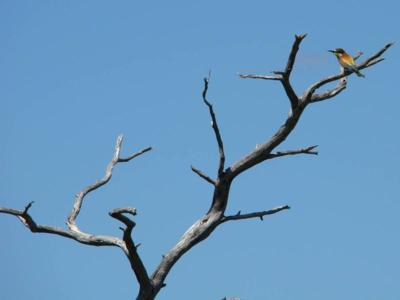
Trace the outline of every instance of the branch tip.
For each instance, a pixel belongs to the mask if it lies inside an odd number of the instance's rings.
[[[191,166],[191,170],[199,176],[208,182],[215,186],[216,184],[215,180],[214,180],[210,177],[198,169],[193,166]]]
[[[284,156],[301,154],[305,154],[318,155],[318,151],[314,151],[314,149],[318,147],[318,145],[315,145],[304,148],[295,150],[279,151],[275,152],[277,153],[272,153],[268,155],[266,159],[270,159]]]
[[[394,45],[395,43],[396,42],[391,42],[385,45],[385,47],[386,49]]]
[[[302,40],[307,36],[307,33],[303,33],[305,34],[296,34],[295,37],[296,39],[301,41]]]
[[[27,215],[28,211],[32,206],[34,202],[35,201],[32,201],[28,203],[24,209],[22,216],[23,215]]]
[[[119,134],[117,137],[117,144],[121,144],[124,138],[124,135],[123,134]]]
[[[265,211],[256,212],[244,214],[237,214],[229,216],[226,216],[221,219],[220,223],[223,223],[229,221],[236,220],[240,220],[254,218],[259,218],[263,221],[265,216],[274,214],[279,212],[283,210],[289,209],[291,208],[287,205],[283,205],[285,206],[281,206]]]

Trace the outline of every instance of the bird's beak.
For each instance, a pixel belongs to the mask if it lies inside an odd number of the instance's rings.
[[[328,52],[335,53],[335,51],[333,50],[328,50]]]

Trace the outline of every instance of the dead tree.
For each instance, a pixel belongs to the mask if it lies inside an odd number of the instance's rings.
[[[114,166],[120,163],[128,162],[150,150],[150,146],[127,157],[120,157],[123,136],[118,136],[113,157],[107,167],[103,178],[88,186],[76,195],[73,207],[66,221],[68,229],[37,224],[29,213],[32,201],[22,210],[0,207],[0,213],[9,214],[15,216],[30,230],[35,233],[45,233],[59,235],[87,245],[96,246],[115,246],[120,248],[127,257],[139,285],[138,300],[153,300],[165,285],[165,280],[171,269],[180,258],[193,247],[205,239],[220,225],[227,222],[253,218],[262,218],[290,208],[287,204],[272,209],[248,213],[239,213],[232,215],[225,215],[228,202],[231,185],[236,177],[247,170],[265,161],[289,155],[306,154],[318,154],[315,150],[317,146],[310,146],[295,150],[279,151],[274,151],[289,135],[295,127],[307,106],[314,103],[327,100],[338,95],[347,87],[347,76],[351,75],[352,71],[342,69],[340,73],[322,79],[310,85],[301,95],[296,93],[291,84],[290,80],[292,71],[300,44],[306,35],[296,35],[284,70],[274,72],[270,75],[256,75],[252,74],[240,75],[241,78],[249,78],[280,81],[290,102],[289,115],[273,136],[264,143],[259,145],[247,155],[230,166],[225,166],[225,157],[223,141],[212,104],[207,99],[207,94],[209,78],[205,78],[202,98],[209,111],[212,122],[212,126],[218,146],[219,162],[215,179],[192,166],[193,171],[212,186],[214,190],[209,210],[201,217],[187,230],[173,247],[163,257],[151,276],[142,261],[138,251],[138,245],[133,241],[132,231],[135,226],[133,218],[136,214],[136,209],[131,207],[118,208],[111,211],[109,215],[124,224],[122,238],[92,234],[82,231],[76,223],[76,219],[80,211],[86,195],[106,184],[111,178]],[[389,44],[357,65],[360,70],[370,67],[382,61],[381,55],[393,44]],[[322,92],[316,92],[321,88],[334,81],[338,81],[337,86]]]

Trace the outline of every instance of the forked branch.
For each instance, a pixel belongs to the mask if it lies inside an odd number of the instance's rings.
[[[81,233],[76,232],[57,227],[45,225],[41,225],[37,224],[29,213],[29,210],[34,202],[30,202],[23,210],[19,210],[11,208],[0,207],[0,213],[9,214],[17,217],[31,232],[36,233],[44,233],[57,235],[72,239],[80,243],[95,246],[114,246],[123,247],[123,242],[119,239],[114,237]]]
[[[120,153],[123,140],[123,136],[119,135],[116,142],[114,153],[113,157],[107,166],[104,177],[99,180],[83,189],[83,190],[76,195],[74,204],[72,209],[67,219],[67,225],[71,231],[81,232],[77,225],[75,221],[79,213],[82,206],[83,201],[86,195],[95,190],[106,184],[111,178],[113,169],[116,164],[122,162],[128,162],[134,158],[139,156],[151,150],[153,148],[148,147],[137,152],[125,158],[120,158]]]
[[[290,78],[299,48],[301,42],[306,36],[306,34],[302,34],[300,35],[295,35],[295,40],[292,46],[284,71],[276,71],[272,72],[276,75],[266,75],[244,74],[238,74],[242,78],[262,79],[269,80],[279,80],[282,84],[291,104],[291,110],[295,110],[299,103],[299,99],[292,86],[290,82]]]
[[[339,74],[330,76],[320,80],[311,85],[303,94],[300,100],[304,106],[312,102],[316,102],[320,101],[325,100],[332,97],[326,97],[327,95],[326,93],[320,94],[314,94],[316,90],[331,82],[341,79],[353,73],[352,71],[346,70],[342,68],[342,72]],[[393,43],[388,43],[381,49],[361,63],[357,65],[357,68],[361,70],[362,69],[368,68],[384,60],[384,58],[380,58],[383,53],[393,45]],[[346,82],[342,82],[334,89],[335,95],[346,87]]]
[[[285,140],[294,129],[308,104],[329,99],[341,93],[347,86],[347,80],[345,77],[351,74],[351,71],[343,70],[340,74],[334,75],[320,80],[310,86],[298,99],[298,105],[294,108],[293,104],[295,103],[288,92],[287,85],[285,88],[286,93],[291,101],[291,110],[288,117],[281,127],[276,132],[272,137],[262,144],[258,145],[253,151],[228,168],[230,174],[233,178],[252,167],[270,158],[273,150]],[[286,67],[284,71],[276,72],[277,76],[282,76],[282,81],[291,74],[297,52],[302,41],[306,35],[297,35],[293,44]],[[389,43],[377,52],[358,65],[359,69],[367,68],[383,60],[381,56],[393,43]],[[335,87],[317,95],[316,90],[327,84],[336,80],[340,80]],[[257,78],[257,75],[242,75],[241,78]]]
[[[140,289],[139,294],[143,294],[143,296],[150,294],[152,289],[152,284],[150,280],[146,269],[137,251],[139,244],[136,246],[132,238],[132,231],[136,223],[124,214],[128,214],[134,217],[137,213],[135,208],[127,207],[123,208],[118,208],[113,210],[108,214],[112,217],[120,221],[126,225],[125,229],[123,229],[123,240],[125,243],[125,253],[129,261],[137,279],[139,283]]]
[[[151,146],[124,158],[120,158],[120,154],[123,138],[121,134],[117,139],[113,157],[106,169],[104,177],[82,190],[76,197],[73,208],[67,220],[68,230],[56,227],[44,225],[38,225],[29,214],[29,210],[32,206],[33,202],[31,202],[22,210],[0,207],[0,213],[10,214],[18,217],[25,226],[33,232],[38,233],[45,233],[59,235],[76,241],[85,244],[95,246],[116,246],[122,249],[128,259],[140,285],[140,294],[144,295],[148,295],[152,289],[152,286],[146,270],[137,252],[137,247],[134,243],[131,236],[132,230],[135,225],[134,221],[127,217],[125,214],[136,215],[136,209],[132,208],[126,208],[114,209],[109,215],[117,219],[126,225],[122,240],[116,237],[90,234],[81,231],[76,224],[75,220],[79,213],[85,196],[91,192],[106,184],[111,179],[113,168],[117,163],[123,162],[127,162],[137,157],[150,150]]]

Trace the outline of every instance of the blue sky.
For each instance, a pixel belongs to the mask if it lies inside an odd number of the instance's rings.
[[[216,172],[218,155],[208,113],[201,100],[202,79],[212,69],[209,98],[213,102],[225,144],[228,165],[235,162],[269,137],[285,120],[289,103],[278,82],[239,79],[237,73],[264,73],[283,68],[295,33],[309,33],[302,44],[292,77],[294,87],[299,94],[314,81],[338,71],[337,61],[325,50],[340,47],[354,53],[360,49],[368,56],[388,42],[399,41],[397,1],[364,2],[354,1],[302,1],[297,3],[257,1],[21,1],[1,0],[0,5],[0,79],[2,83],[0,119],[0,206],[22,208],[30,201],[36,201],[30,212],[39,224],[63,226],[72,204],[75,193],[102,176],[106,165],[111,158],[116,136],[123,132],[125,140],[122,152],[127,154],[149,145],[155,149],[128,164],[118,165],[110,184],[89,196],[77,221],[83,230],[99,234],[120,235],[119,224],[106,214],[113,208],[130,205],[138,209],[134,240],[141,243],[140,252],[150,273],[184,231],[209,208],[212,188],[189,170],[192,164],[213,176]],[[283,150],[318,144],[320,155],[281,158],[258,166],[240,176],[232,188],[228,212],[261,210],[284,204],[293,208],[260,222],[256,219],[222,225],[213,235],[182,258],[171,272],[158,299],[220,299],[225,296],[237,296],[244,300],[335,299],[396,300],[400,298],[399,192],[399,160],[397,71],[400,67],[398,49],[396,45],[385,54],[387,60],[365,71],[366,79],[350,76],[347,90],[331,101],[311,105],[290,138],[279,148]],[[89,247],[59,237],[29,233],[14,217],[0,215],[0,281],[2,299],[133,299],[136,295],[137,285],[126,259],[118,249]]]

